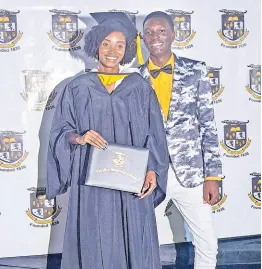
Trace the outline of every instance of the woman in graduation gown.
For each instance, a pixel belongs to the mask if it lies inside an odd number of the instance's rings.
[[[136,72],[128,73],[128,70],[123,70],[122,65],[130,63],[136,55],[137,46],[136,41],[137,31],[125,13],[109,13],[105,12],[91,14],[99,24],[91,29],[87,34],[85,40],[85,51],[88,56],[97,58],[99,62],[98,70],[81,75],[70,82],[62,93],[57,105],[52,125],[49,144],[47,172],[47,198],[50,199],[65,192],[70,188],[68,212],[62,258],[62,269],[161,269],[156,223],[154,208],[165,199],[165,194],[168,166],[168,154],[161,111],[154,92],[150,85]],[[90,150],[91,145],[105,150],[109,142],[149,148],[150,152],[147,172],[143,189],[140,195],[135,196],[131,193],[88,186],[84,185]]]

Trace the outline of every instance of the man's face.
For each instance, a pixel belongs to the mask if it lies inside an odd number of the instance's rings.
[[[162,57],[170,54],[171,47],[172,43],[174,40],[174,31],[170,26],[165,18],[164,18],[158,17],[160,18],[152,18],[146,21],[146,22],[144,26],[144,41],[146,46],[150,53],[150,55],[152,55],[156,57]]]

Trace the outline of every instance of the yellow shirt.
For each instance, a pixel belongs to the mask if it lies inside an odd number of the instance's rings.
[[[172,68],[172,74],[169,74],[164,72],[160,72],[157,78],[153,78],[150,74],[150,78],[152,83],[162,110],[164,114],[165,120],[167,120],[168,116],[169,109],[171,97],[172,89],[173,78],[174,66],[175,59],[173,53],[170,58],[166,64],[164,66],[171,64]],[[159,69],[162,67],[157,66],[153,63],[151,59],[149,59],[148,66],[148,70],[150,71],[155,69]]]
[[[169,74],[164,72],[160,72],[158,76],[154,79],[150,74],[150,77],[153,87],[155,91],[162,110],[164,114],[165,120],[167,121],[170,104],[173,85],[173,81],[174,67],[175,61],[173,53],[170,58],[166,64],[164,66],[171,64],[172,68],[172,74]],[[155,65],[149,57],[148,68],[149,71],[156,69],[160,69],[161,67]],[[222,180],[221,177],[213,176],[209,176],[211,177],[206,177],[205,180]]]

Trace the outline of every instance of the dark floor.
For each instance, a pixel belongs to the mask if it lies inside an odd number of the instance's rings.
[[[244,265],[237,264],[233,265],[225,265],[217,266],[217,269],[261,269],[261,265],[260,264]],[[15,266],[11,266],[3,265],[5,266],[0,265],[0,269],[37,269],[40,267],[27,267]],[[166,269],[193,269],[193,266],[181,266],[169,265],[165,265],[161,268]],[[56,265],[51,266],[53,267],[48,267],[51,269],[57,269]]]
[[[223,240],[219,240],[219,245],[218,264],[217,269],[261,269],[261,236],[251,236],[253,237],[238,238]],[[161,254],[161,258],[163,265],[163,269],[193,269],[193,248],[191,243],[181,243],[183,244],[162,245],[160,249]],[[0,259],[0,269],[59,269],[60,267],[61,253],[56,255],[42,256],[19,257],[11,258],[4,258]],[[176,259],[176,265],[173,264]],[[177,252],[177,258],[175,257]]]

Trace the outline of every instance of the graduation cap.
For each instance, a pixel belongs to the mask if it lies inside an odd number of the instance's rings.
[[[131,38],[135,39],[137,35],[137,30],[133,23],[131,21],[127,14],[123,12],[98,12],[96,13],[90,13],[91,16],[96,20],[98,24],[102,25],[106,25],[117,30],[121,30],[121,32],[127,32]]]
[[[136,52],[139,64],[143,64],[144,63],[141,49],[141,42],[140,35],[136,28],[127,14],[123,12],[97,12],[95,13],[90,13],[90,14],[97,22],[100,26],[105,26],[105,28],[110,29],[111,32],[115,31],[124,33],[125,36],[128,37],[133,40],[136,40],[137,46],[137,50]],[[104,37],[103,35],[103,40],[108,34],[108,32],[106,32]]]

